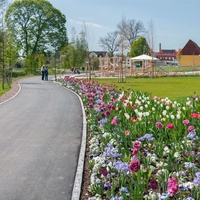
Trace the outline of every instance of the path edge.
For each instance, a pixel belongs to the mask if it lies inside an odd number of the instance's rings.
[[[76,200],[80,199],[82,186],[83,176],[84,164],[85,160],[86,146],[87,128],[87,125],[85,111],[81,97],[76,93],[73,91],[71,92],[73,92],[77,95],[81,104],[83,118],[83,122],[82,139],[80,149],[79,157],[78,162],[77,169],[76,173],[75,178],[73,189],[72,196],[71,200]]]
[[[63,85],[57,82],[54,83],[57,83],[66,89],[73,93],[78,97],[81,104],[82,113],[83,117],[83,124],[82,137],[80,149],[79,154],[78,163],[76,172],[74,182],[72,193],[71,200],[79,200],[81,196],[82,183],[83,179],[83,174],[85,158],[86,151],[86,147],[87,129],[87,124],[85,110],[84,108],[82,99],[77,93]]]
[[[18,91],[16,91],[18,92],[14,94],[14,95],[2,102],[0,104],[1,105],[13,99],[14,98],[20,93],[21,89],[20,81],[17,82],[19,83],[17,83],[19,87]]]

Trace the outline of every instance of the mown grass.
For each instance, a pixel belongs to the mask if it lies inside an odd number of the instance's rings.
[[[175,66],[162,66],[164,67],[159,67],[161,68],[168,72],[187,72],[196,71],[200,71],[200,67],[198,66],[189,66],[185,67]]]
[[[126,83],[120,83],[118,82],[118,78],[99,78],[95,80],[97,80],[101,83],[108,84],[115,84],[116,87],[125,90],[129,88],[135,91],[138,91],[147,92],[154,96],[163,97],[163,98],[167,97],[171,99],[171,100],[175,100],[179,102],[185,101],[187,97],[193,97],[195,91],[196,95],[200,94],[200,77],[160,77],[158,78],[129,78],[125,79]]]

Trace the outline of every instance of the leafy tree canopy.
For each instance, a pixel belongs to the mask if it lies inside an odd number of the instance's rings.
[[[133,43],[131,47],[130,56],[130,57],[134,57],[144,54],[149,54],[149,47],[147,42],[145,38],[141,36],[142,37],[140,37],[134,42]]]
[[[24,56],[33,55],[37,53],[45,53],[50,51],[52,52],[57,51],[61,48],[66,45],[68,41],[67,36],[66,25],[65,27],[66,19],[65,17],[58,9],[54,8],[50,2],[46,0],[15,0],[8,9],[6,13],[6,18],[5,18],[7,25],[9,29],[13,34],[18,47],[19,47],[21,52]]]
[[[73,41],[67,45],[61,50],[62,55],[65,55],[65,68],[76,68],[80,69],[81,67],[85,65],[86,58],[87,56],[88,44],[87,44],[85,32],[81,31],[83,32],[80,32],[80,36],[73,39]]]

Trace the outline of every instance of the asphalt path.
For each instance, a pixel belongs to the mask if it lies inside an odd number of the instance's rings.
[[[5,103],[0,105],[0,200],[70,200],[71,198],[76,171],[81,141],[83,124],[81,106],[79,99],[76,95],[63,87],[48,81],[42,81],[40,77],[34,77],[21,80],[21,91],[15,98]]]

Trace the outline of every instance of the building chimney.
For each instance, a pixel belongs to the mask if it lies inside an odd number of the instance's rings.
[[[159,53],[161,50],[161,43],[159,43]]]

